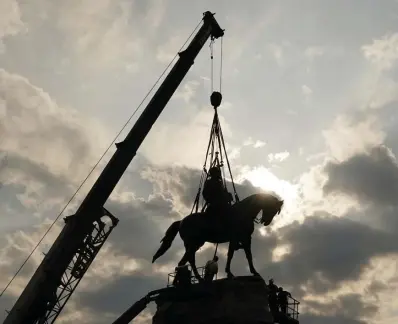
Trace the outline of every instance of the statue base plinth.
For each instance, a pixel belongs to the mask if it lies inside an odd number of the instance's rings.
[[[236,277],[232,279],[224,279],[216,280],[210,283],[195,284],[185,289],[181,288],[175,288],[168,294],[163,296],[157,300],[157,310],[153,318],[153,324],[218,324],[222,323],[231,324],[269,324],[274,323],[268,304],[268,289],[262,277],[248,276],[246,277]]]

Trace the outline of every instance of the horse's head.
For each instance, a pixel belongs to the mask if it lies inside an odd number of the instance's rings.
[[[273,195],[268,195],[264,197],[263,198],[265,203],[263,205],[262,211],[262,215],[259,221],[262,225],[267,226],[271,223],[274,217],[280,213],[283,206],[284,201],[280,199]]]

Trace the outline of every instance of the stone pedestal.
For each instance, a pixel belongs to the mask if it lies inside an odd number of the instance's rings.
[[[197,284],[188,289],[175,289],[172,293],[168,294],[157,300],[157,310],[153,318],[153,324],[252,324],[269,324],[274,323],[268,304],[268,290],[263,278],[251,276],[249,277],[238,277],[231,279],[223,279],[214,281],[210,283]]]

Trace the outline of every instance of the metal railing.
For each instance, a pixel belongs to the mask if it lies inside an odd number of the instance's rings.
[[[173,286],[173,282],[175,278],[176,274],[176,272],[174,272],[168,274],[168,280],[167,287]],[[195,284],[199,282],[197,278],[194,275],[192,270],[190,266],[188,266],[189,271],[190,269],[191,279],[191,284]],[[203,267],[198,267],[197,269],[199,273],[201,278],[204,278],[205,272],[205,266],[201,266]],[[216,274],[213,280],[217,280],[217,274]]]
[[[300,303],[299,301],[292,297],[289,297],[288,299],[287,312],[287,316],[296,320],[298,320],[299,312],[298,308]]]

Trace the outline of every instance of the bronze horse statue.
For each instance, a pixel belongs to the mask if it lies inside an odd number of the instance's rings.
[[[205,213],[193,213],[187,216],[180,221],[175,221],[167,230],[164,237],[161,241],[162,244],[153,257],[152,264],[170,248],[178,232],[185,245],[185,253],[178,264],[179,266],[184,265],[189,262],[196,278],[202,281],[195,264],[195,255],[198,249],[203,246],[205,242],[216,243],[224,243],[229,242],[228,254],[225,271],[229,277],[233,277],[230,268],[231,261],[235,250],[243,248],[249,264],[250,272],[254,275],[259,275],[253,264],[251,248],[251,237],[254,230],[254,223],[258,222],[266,226],[270,224],[275,216],[279,214],[283,205],[283,201],[273,195],[264,193],[258,193],[250,196],[230,207],[228,215],[208,215]],[[257,216],[262,210],[262,217],[257,221]]]

